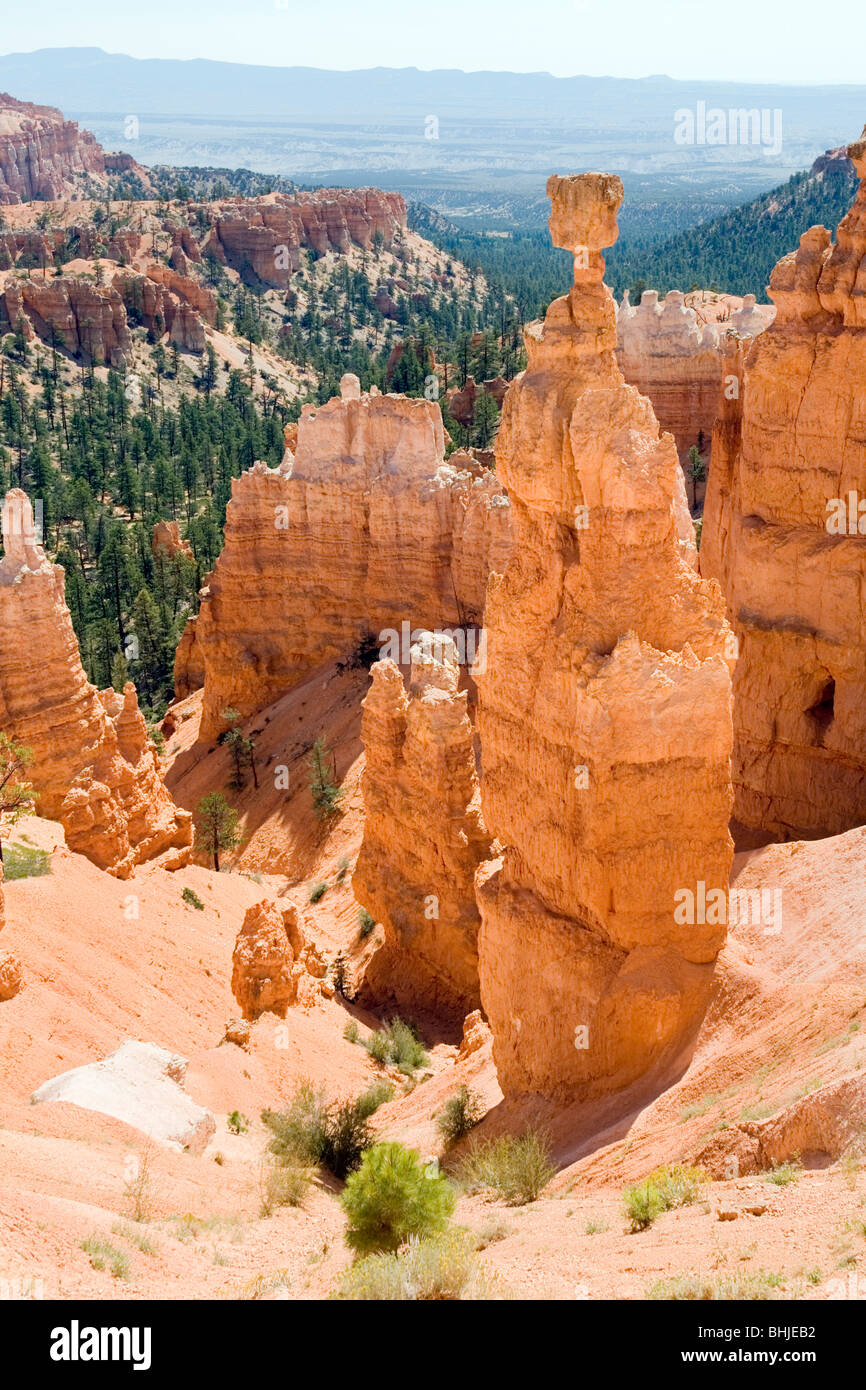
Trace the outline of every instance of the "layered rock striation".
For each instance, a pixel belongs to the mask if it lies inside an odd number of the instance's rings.
[[[81,130],[75,122],[65,120],[58,109],[17,100],[3,92],[0,96],[0,204],[14,204],[35,199],[52,200],[80,196],[82,176],[105,184],[105,156],[101,147],[89,131]]]
[[[0,327],[7,325],[10,330],[21,329],[28,340],[37,337],[91,363],[124,369],[131,346],[131,340],[124,303],[115,287],[95,284],[89,280],[74,276],[63,276],[49,279],[27,278],[8,280],[0,296]]]
[[[118,877],[127,877],[139,862],[174,850],[173,862],[181,862],[191,841],[191,814],[176,807],[161,779],[156,750],[150,741],[133,686],[127,683],[122,696],[110,689],[100,693],[86,679],[65,598],[63,568],[49,563],[37,539],[30,501],[17,488],[6,494],[2,525],[4,556],[0,563],[0,727],[32,749],[34,758],[27,775],[39,794],[38,813],[63,823],[69,846]]]
[[[705,515],[701,560],[703,572],[720,579],[741,646],[734,684],[734,760],[735,815],[742,824],[780,839],[836,833],[866,822],[866,623],[862,601],[866,579],[866,296],[861,265],[866,249],[866,187],[861,181],[855,203],[839,225],[835,245],[827,228],[813,227],[802,236],[798,250],[785,256],[773,271],[768,292],[778,308],[774,325],[758,338],[738,367],[743,387],[719,421]],[[866,176],[866,135],[847,150],[861,180]]]
[[[772,306],[757,306],[753,295],[748,296],[721,321],[700,322],[695,308],[687,304],[683,292],[671,290],[660,303],[657,291],[644,290],[639,305],[631,306],[627,292],[617,314],[617,358],[625,380],[650,399],[660,427],[674,435],[682,464],[686,466],[690,449],[696,446],[704,457],[708,451],[725,376],[724,367],[728,336],[751,337],[763,331],[772,317]]]
[[[480,996],[492,1027],[498,1076],[504,1092],[579,1097],[612,1092],[679,1055],[706,1008],[715,959],[725,937],[724,910],[704,921],[701,893],[725,899],[733,845],[729,837],[731,726],[730,634],[719,587],[697,577],[694,540],[675,443],[659,427],[650,402],[624,380],[616,359],[616,310],[603,281],[603,248],[613,244],[623,185],[617,177],[596,173],[548,180],[553,242],[575,254],[574,287],[525,332],[528,366],[506,396],[496,450],[497,470],[511,497],[516,532],[511,562],[504,575],[491,575],[486,613],[487,670],[478,676],[483,812],[487,828],[505,847],[501,860],[478,871]]]
[[[475,869],[490,855],[490,842],[481,819],[473,730],[468,714],[466,691],[458,691],[460,671],[454,642],[425,631],[411,650],[411,672],[408,691],[396,663],[387,659],[372,666],[372,683],[363,705],[362,735],[365,753],[363,782],[364,836],[353,878],[354,895],[384,927],[385,941],[370,958],[362,994],[373,1001],[459,1021],[480,1005],[477,940],[479,917],[474,888]]]
[[[412,632],[426,628],[469,629],[481,619],[489,568],[503,566],[511,544],[509,501],[494,474],[464,455],[459,468],[445,461],[441,413],[436,403],[394,395],[362,394],[356,376],[343,377],[340,396],[321,407],[304,406],[299,423],[296,452],[274,470],[260,462],[233,482],[226,520],[226,542],[203,596],[194,632],[205,674],[201,737],[210,739],[222,726],[219,713],[229,704],[246,716],[272,702],[319,665],[347,657],[370,641],[392,656],[398,647],[407,661]],[[466,653],[475,635],[463,641]]]
[[[212,225],[201,246],[202,252],[244,274],[251,274],[265,285],[284,288],[300,265],[300,249],[310,249],[321,255],[331,251],[344,254],[353,245],[368,250],[379,237],[383,244],[390,244],[397,232],[406,226],[406,204],[401,195],[370,188],[351,189],[326,189],[294,194],[270,194],[255,198],[231,199],[201,205],[201,216]]]

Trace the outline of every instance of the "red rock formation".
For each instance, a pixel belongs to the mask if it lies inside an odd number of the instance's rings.
[[[174,558],[177,554],[181,554],[194,561],[194,554],[188,540],[181,540],[178,521],[167,521],[163,520],[156,523],[153,528],[152,541],[152,553],[155,559],[160,552],[164,553],[170,558]]]
[[[29,337],[34,334],[47,343],[53,334],[57,343],[73,355],[98,365],[106,364],[123,369],[131,342],[123,301],[115,288],[73,276],[63,276],[46,279],[25,278],[8,281],[2,296],[3,304],[0,314],[14,330],[20,321],[26,322]]]
[[[234,199],[201,205],[202,214],[212,222],[212,229],[202,249],[242,273],[246,268],[265,284],[285,288],[292,273],[300,267],[300,248],[309,248],[322,255],[329,251],[345,253],[353,243],[367,249],[379,233],[387,244],[406,223],[406,207],[402,196],[370,188],[356,189],[328,189],[295,194],[269,194],[258,198]]]
[[[118,877],[128,877],[136,864],[170,849],[187,853],[191,838],[191,816],[175,806],[161,779],[156,751],[149,741],[132,684],[126,686],[122,698],[111,690],[99,693],[86,679],[64,594],[64,571],[47,560],[35,536],[32,509],[26,495],[17,488],[7,494],[3,510],[4,557],[0,562],[0,726],[34,751],[29,777],[39,795],[39,814],[63,822],[69,846]]]
[[[105,162],[103,150],[91,133],[66,120],[56,108],[19,101],[5,93],[0,93],[0,204],[13,204],[34,199],[47,200],[69,199],[82,195],[81,179],[86,176],[100,184],[105,184]]]
[[[205,669],[201,651],[196,638],[196,618],[189,618],[175,652],[174,673],[174,691],[176,700],[182,700],[203,686],[205,681]]]
[[[491,850],[481,819],[472,727],[467,712],[467,692],[458,692],[459,668],[453,640],[426,632],[411,649],[411,675],[408,692],[396,663],[388,659],[372,665],[372,684],[365,699],[362,727],[365,756],[363,784],[364,836],[353,878],[354,895],[384,927],[385,941],[372,956],[365,975],[363,998],[460,1020],[479,1006],[477,939],[479,919],[474,890],[474,871]]]
[[[855,204],[839,225],[835,246],[827,229],[813,226],[772,272],[769,292],[778,309],[774,325],[757,339],[745,359],[741,395],[728,404],[717,438],[702,540],[702,570],[721,580],[739,639],[740,654],[734,681],[734,760],[735,815],[743,824],[782,839],[840,832],[866,821],[866,650],[862,594],[866,585],[865,506],[864,391],[866,387],[866,293],[859,267],[866,251],[866,184],[861,182]],[[862,181],[866,173],[866,133],[848,151]]]
[[[253,1021],[266,1011],[284,1017],[289,1006],[297,1002],[311,1004],[320,993],[326,967],[320,952],[307,940],[297,908],[292,905],[280,908],[272,901],[264,900],[247,911],[236,941],[233,956],[232,990],[246,1020]]]
[[[731,329],[741,336],[752,336],[764,330],[773,315],[773,308],[757,309],[754,296],[747,296],[724,323],[699,322],[696,310],[687,305],[683,293],[671,290],[660,305],[656,291],[645,290],[637,307],[630,306],[627,293],[617,315],[617,356],[624,378],[650,399],[661,428],[674,434],[681,462],[685,465],[691,448],[697,446],[706,460],[723,380],[726,336]]]
[[[199,302],[198,291],[205,297],[211,293],[191,280],[184,280],[186,299],[165,286],[169,283],[179,284],[184,278],[164,267],[149,266],[147,275],[123,267],[114,274],[113,285],[135,321],[142,322],[152,340],[157,341],[167,333],[170,341],[183,350],[202,352],[206,344],[205,329],[194,302]],[[159,275],[152,276],[150,271],[165,272],[165,283],[161,282]],[[201,299],[208,312],[208,322],[211,321],[207,300]],[[212,316],[215,323],[215,302]]]
[[[212,327],[217,324],[217,309],[216,298],[212,291],[190,278],[184,276],[164,265],[156,263],[147,266],[146,274],[150,279],[163,286],[194,310],[199,317]]]
[[[583,1096],[610,1092],[678,1056],[704,1012],[725,925],[702,921],[701,892],[716,892],[725,902],[732,849],[729,835],[731,722],[726,640],[730,639],[719,588],[696,577],[693,537],[674,441],[660,431],[649,401],[624,382],[616,361],[616,308],[604,284],[602,248],[613,244],[623,185],[617,177],[597,173],[548,180],[553,244],[575,252],[575,287],[524,333],[529,365],[506,396],[496,449],[497,467],[514,507],[515,541],[508,571],[491,577],[486,613],[488,669],[478,676],[483,808],[486,827],[506,846],[502,860],[477,875],[482,924],[479,940],[480,995],[492,1027],[498,1076],[504,1092]]]
[[[479,465],[458,469],[445,462],[441,413],[436,403],[393,395],[361,394],[357,377],[345,376],[341,396],[318,408],[305,406],[299,423],[297,451],[273,471],[260,462],[234,482],[226,520],[226,544],[204,593],[195,632],[206,672],[201,737],[210,739],[222,727],[219,714],[229,704],[247,715],[275,700],[317,665],[348,656],[365,640],[400,640],[414,629],[463,626],[481,621],[488,570],[504,562],[511,542],[508,501],[494,475]]]

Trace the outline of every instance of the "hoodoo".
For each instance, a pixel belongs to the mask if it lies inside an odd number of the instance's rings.
[[[364,995],[379,1003],[394,1001],[402,1007],[460,1019],[479,1006],[477,939],[479,919],[474,890],[475,869],[491,852],[481,818],[472,728],[467,711],[467,694],[458,690],[459,669],[454,641],[447,636],[424,632],[411,650],[411,673],[408,692],[396,663],[387,659],[372,666],[372,684],[364,702],[362,733],[365,750],[364,793],[364,837],[353,879],[354,895],[384,925],[385,941],[372,958],[365,977]]]
[[[32,749],[34,757],[27,776],[39,794],[39,814],[63,822],[69,846],[118,877],[127,877],[138,863],[169,850],[187,851],[191,838],[191,814],[176,807],[161,778],[156,750],[149,740],[133,686],[127,683],[122,696],[110,689],[100,693],[86,679],[65,597],[63,568],[49,563],[36,536],[32,506],[24,491],[13,489],[6,495],[1,522],[5,555],[0,562],[0,727]]]
[[[486,613],[487,671],[479,676],[483,811],[487,829],[506,846],[500,863],[480,884],[479,964],[482,1002],[492,1025],[498,1078],[505,1092],[579,1098],[613,1091],[679,1054],[706,1008],[715,959],[725,937],[724,911],[702,921],[702,893],[726,896],[730,865],[731,637],[718,584],[698,578],[693,534],[674,439],[661,432],[649,401],[625,383],[616,359],[616,309],[604,282],[602,249],[614,243],[623,184],[615,176],[591,173],[548,180],[553,243],[575,253],[574,287],[525,331],[528,365],[506,396],[496,450],[498,475],[508,488],[514,513],[515,546],[505,575],[491,575]]]
[[[509,502],[494,474],[463,454],[459,468],[446,461],[442,415],[436,402],[361,392],[358,378],[348,373],[341,381],[341,395],[321,407],[303,406],[294,456],[289,449],[279,469],[257,463],[233,483],[227,512],[225,544],[205,592],[193,635],[205,672],[201,737],[212,738],[222,727],[220,713],[229,704],[246,716],[274,701],[318,665],[350,656],[364,641],[378,641],[384,629],[397,636],[430,627],[461,627],[481,620],[488,569],[504,564],[511,541]]]
[[[785,256],[773,270],[768,291],[778,308],[774,325],[757,339],[738,369],[744,381],[738,398],[727,404],[718,426],[703,529],[701,571],[721,580],[739,640],[740,654],[734,681],[734,759],[735,817],[746,826],[783,839],[838,833],[866,821],[866,652],[863,593],[866,582],[866,334],[866,304],[860,268],[866,248],[866,186],[861,182],[854,206],[839,224],[835,246],[827,229],[815,226],[802,236],[798,250]],[[861,179],[866,175],[866,132],[848,151]]]

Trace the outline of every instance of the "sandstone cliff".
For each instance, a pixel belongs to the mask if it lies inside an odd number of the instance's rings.
[[[827,229],[813,226],[772,272],[769,293],[778,308],[774,325],[755,342],[742,364],[743,388],[722,419],[705,515],[702,570],[721,580],[741,644],[735,680],[735,816],[744,824],[781,838],[837,833],[866,821],[866,635],[862,597],[866,583],[864,399],[866,384],[866,297],[859,268],[866,249],[866,186],[861,182],[854,206],[839,225],[835,246]],[[860,179],[866,175],[866,136],[848,148]]]
[[[574,287],[525,332],[528,366],[506,396],[496,452],[498,473],[509,490],[515,519],[514,555],[504,576],[491,575],[485,619],[488,641],[487,671],[478,676],[483,810],[486,828],[506,846],[501,862],[479,871],[481,998],[492,1027],[499,1080],[505,1092],[584,1096],[617,1089],[678,1052],[703,1013],[725,926],[701,920],[700,890],[726,895],[732,848],[727,826],[730,809],[731,696],[723,599],[717,585],[698,579],[693,536],[674,440],[660,430],[649,401],[624,382],[616,361],[616,311],[604,284],[601,249],[614,243],[622,186],[617,177],[597,173],[548,180],[553,242],[575,254]]]
[[[0,93],[0,204],[13,204],[34,199],[51,200],[81,196],[81,179],[86,176],[101,184],[105,184],[105,158],[101,147],[89,131],[79,129],[75,121],[67,121],[56,108],[19,101],[5,93]]]
[[[409,635],[416,629],[440,627],[467,629],[481,620],[488,570],[505,564],[511,540],[509,503],[494,475],[464,455],[459,469],[445,461],[441,413],[436,403],[394,395],[361,394],[357,377],[345,376],[339,397],[318,408],[305,405],[299,422],[297,448],[276,470],[259,463],[233,482],[227,513],[225,546],[203,595],[194,637],[206,672],[201,738],[212,738],[221,727],[220,711],[229,704],[246,716],[270,703],[318,665],[349,656],[363,643],[401,642],[408,658]]]
[[[38,810],[43,816],[63,822],[69,846],[117,876],[128,877],[136,864],[168,850],[185,851],[191,840],[191,814],[176,807],[161,779],[156,751],[149,739],[132,684],[126,686],[122,697],[111,690],[100,693],[86,680],[65,598],[63,570],[48,561],[36,538],[31,505],[25,494],[16,488],[7,494],[3,509],[2,531],[5,554],[0,563],[0,727],[34,750],[28,777],[39,794]]]
[[[73,355],[95,364],[124,368],[131,345],[126,313],[122,299],[116,289],[73,276],[64,276],[47,279],[28,278],[8,280],[0,297],[0,326],[7,325],[13,332],[20,324],[28,340],[36,336],[47,342],[53,341]]]
[[[740,337],[758,335],[773,317],[772,306],[757,307],[753,295],[734,301],[723,322],[699,321],[698,312],[687,304],[683,293],[671,290],[660,304],[656,291],[645,290],[638,306],[631,306],[626,293],[617,315],[617,358],[625,380],[649,398],[661,428],[673,433],[682,464],[686,466],[690,449],[697,446],[705,460],[708,456],[713,428],[723,383],[726,340],[731,332]]]
[[[370,188],[352,189],[326,189],[294,194],[270,194],[255,198],[231,199],[201,205],[201,216],[212,224],[201,250],[242,273],[251,273],[264,284],[284,288],[300,264],[299,250],[306,247],[322,255],[329,251],[344,252],[353,244],[368,249],[379,235],[387,245],[406,223],[406,205],[401,195]]]
[[[408,693],[396,663],[387,659],[372,666],[372,684],[364,702],[362,731],[365,753],[363,784],[364,836],[353,878],[354,895],[384,927],[385,942],[373,955],[365,976],[363,996],[378,1003],[393,1002],[400,1007],[460,1020],[480,1004],[477,949],[479,918],[474,889],[475,869],[491,852],[481,818],[473,739],[465,691],[458,692],[459,669],[454,641],[425,632],[411,649],[411,674]]]

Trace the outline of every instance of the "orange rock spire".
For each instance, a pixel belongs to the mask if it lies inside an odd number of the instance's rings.
[[[616,360],[616,306],[603,283],[603,248],[614,242],[622,182],[609,174],[549,179],[552,240],[575,254],[574,287],[525,332],[529,364],[506,396],[496,451],[498,475],[508,488],[515,519],[515,548],[504,576],[491,576],[486,613],[488,669],[478,677],[483,811],[488,830],[507,846],[498,868],[479,875],[481,997],[493,1030],[498,1074],[504,1091],[586,1096],[616,1089],[677,1052],[703,1013],[725,926],[699,921],[701,891],[726,892],[732,849],[727,826],[731,800],[730,638],[719,586],[698,579],[693,534],[674,440],[660,431],[649,401],[625,383]]]

